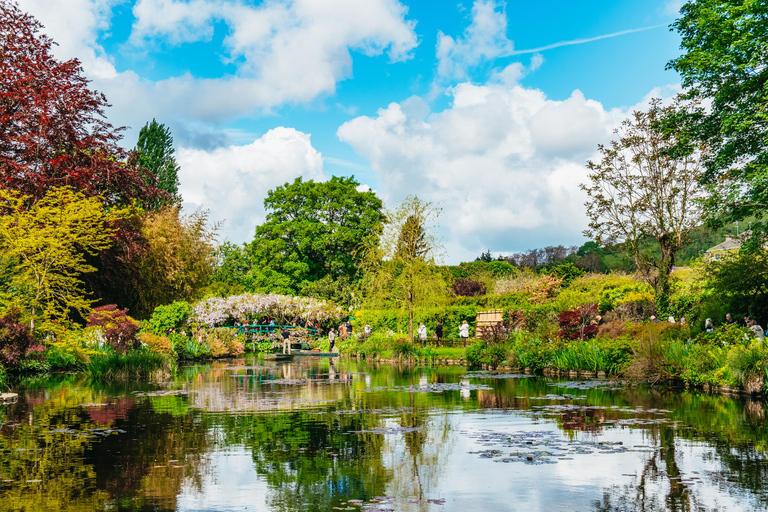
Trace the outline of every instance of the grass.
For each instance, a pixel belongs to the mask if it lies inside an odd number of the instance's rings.
[[[175,369],[175,362],[171,357],[153,352],[140,351],[131,351],[125,354],[111,353],[92,357],[90,362],[84,368],[85,373],[94,380],[105,381],[152,380],[162,380],[168,378]]]

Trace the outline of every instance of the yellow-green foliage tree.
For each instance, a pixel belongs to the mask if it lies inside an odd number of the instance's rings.
[[[447,284],[436,264],[440,246],[430,229],[440,214],[440,209],[413,196],[409,196],[397,209],[387,212],[384,232],[377,246],[368,247],[364,250],[363,267],[365,272],[362,284],[366,299],[370,306],[389,307],[395,306],[408,311],[408,330],[409,338],[413,340],[413,321],[416,308],[435,305],[447,296]]]
[[[141,233],[146,241],[146,251],[139,263],[139,274],[140,281],[137,285],[138,305],[134,313],[141,318],[148,317],[157,306],[171,303],[177,300],[189,300],[195,298],[196,293],[208,283],[215,264],[214,245],[217,227],[209,225],[206,211],[199,210],[187,216],[181,215],[179,205],[172,205],[153,211],[144,213],[139,220]]]
[[[38,320],[45,322],[55,319],[65,320],[73,309],[86,318],[94,301],[88,298],[80,275],[97,270],[86,262],[86,255],[94,255],[110,246],[114,230],[112,223],[126,214],[124,209],[105,210],[101,198],[86,196],[67,187],[51,189],[40,201],[33,202],[31,197],[12,190],[0,190],[0,255],[3,260],[14,262],[3,298],[3,307],[18,306],[29,319],[32,332],[38,325]]]

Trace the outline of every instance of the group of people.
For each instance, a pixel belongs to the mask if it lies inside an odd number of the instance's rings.
[[[428,333],[426,325],[422,322],[421,322],[417,330],[417,334],[419,341],[426,342],[428,338]],[[433,341],[438,341],[442,339],[444,333],[442,324],[437,321],[432,337]],[[459,328],[459,337],[465,340],[469,338],[469,324],[465,319]]]

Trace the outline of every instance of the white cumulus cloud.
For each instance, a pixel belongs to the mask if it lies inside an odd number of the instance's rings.
[[[312,146],[309,135],[291,128],[277,127],[248,145],[223,147],[207,150],[182,148],[177,153],[177,160],[180,165],[180,192],[184,200],[184,209],[191,210],[199,207],[211,210],[211,220],[223,222],[219,238],[239,243],[252,240],[256,225],[263,223],[266,217],[263,202],[269,190],[300,177],[308,180],[325,181],[326,177],[323,171],[322,155]]]
[[[45,32],[61,45],[53,49],[59,59],[79,58],[95,88],[105,93],[112,105],[108,115],[113,124],[129,126],[128,138],[135,140],[136,131],[154,116],[174,129],[195,122],[213,125],[263,112],[284,104],[309,102],[318,97],[333,94],[337,83],[352,75],[352,51],[371,56],[386,53],[392,62],[406,60],[418,43],[414,21],[407,19],[407,7],[398,0],[273,0],[256,5],[240,0],[138,0],[133,6],[134,22],[130,38],[131,45],[142,52],[151,52],[156,44],[175,45],[212,39],[215,25],[224,24],[228,30],[221,51],[222,57],[237,70],[232,74],[214,78],[200,78],[187,73],[159,80],[149,80],[133,70],[118,71],[99,43],[100,35],[109,31],[113,8],[126,0],[20,0],[21,8],[38,18],[45,26]],[[185,143],[193,143],[200,134],[194,133]]]
[[[440,223],[449,261],[467,260],[490,248],[495,252],[508,252],[546,245],[579,243],[586,219],[579,183],[586,181],[585,161],[595,155],[598,142],[608,142],[612,131],[627,113],[619,110],[606,111],[600,103],[586,98],[577,90],[564,101],[551,100],[541,91],[503,83],[480,85],[464,83],[452,88],[453,104],[442,112],[431,112],[421,99],[415,98],[380,109],[375,117],[361,116],[341,125],[337,136],[370,162],[379,179],[380,194],[391,207],[410,193],[443,206],[443,215]]]
[[[462,35],[455,38],[442,32],[438,32],[437,49],[437,70],[439,79],[465,79],[471,69],[484,62],[492,61],[498,57],[509,54],[513,51],[513,42],[506,37],[507,19],[504,3],[496,0],[476,0],[473,5],[471,13],[471,21]]]

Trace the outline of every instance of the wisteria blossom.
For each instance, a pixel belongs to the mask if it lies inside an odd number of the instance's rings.
[[[242,323],[250,323],[262,316],[273,317],[279,323],[294,323],[300,321],[318,323],[322,323],[329,320],[340,320],[346,316],[342,309],[331,303],[312,298],[295,297],[273,294],[262,295],[258,294],[243,294],[224,298],[212,297],[197,303],[194,308],[193,321],[211,327],[222,326],[236,321]]]

